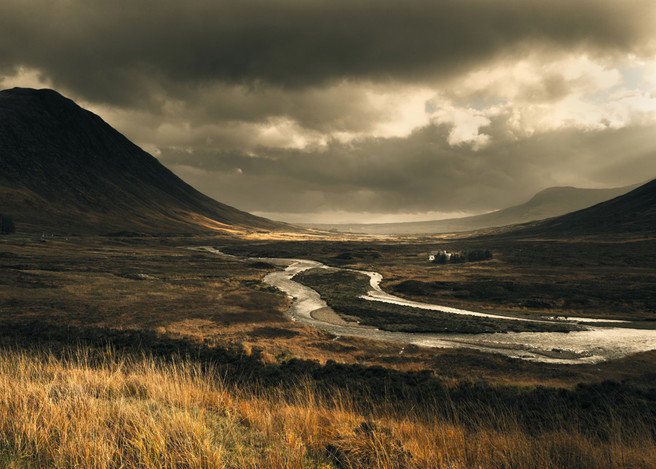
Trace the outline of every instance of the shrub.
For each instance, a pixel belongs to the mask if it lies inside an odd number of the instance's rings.
[[[15,226],[13,220],[5,216],[0,214],[0,234],[10,234],[15,232]]]
[[[436,254],[433,263],[440,264],[452,263],[453,264],[469,262],[476,262],[489,260],[494,257],[489,249],[477,249],[468,251],[453,253],[449,256],[444,252]]]

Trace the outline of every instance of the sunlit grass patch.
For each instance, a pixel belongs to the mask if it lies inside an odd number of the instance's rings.
[[[326,390],[307,378],[290,387],[269,387],[234,385],[212,367],[182,357],[156,358],[152,356],[120,353],[113,348],[72,347],[56,354],[45,350],[4,347],[0,351],[0,462],[5,467],[210,467],[381,467],[385,468],[486,467],[650,467],[656,460],[656,449],[653,422],[649,415],[628,424],[618,410],[617,419],[610,419],[600,428],[576,428],[583,423],[578,417],[571,422],[545,422],[545,428],[527,429],[516,411],[481,402],[465,407],[449,404],[450,395],[434,396],[420,406],[373,394],[368,402],[343,389]]]

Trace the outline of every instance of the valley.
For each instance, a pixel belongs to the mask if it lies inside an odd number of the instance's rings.
[[[556,218],[474,232],[383,236],[343,234],[293,226],[257,217],[202,195],[96,116],[53,91],[16,88],[0,93],[0,442],[0,467],[236,467],[308,468],[561,467],[652,467],[656,457],[656,293],[656,180],[615,198]],[[440,264],[429,261],[429,252],[490,252],[484,259]]]
[[[172,236],[152,235],[72,236],[17,233],[0,238],[0,352],[0,373],[16,392],[1,388],[9,400],[0,405],[0,431],[9,442],[18,442],[43,461],[74,461],[83,457],[67,451],[54,460],[23,436],[34,415],[51,415],[36,428],[77,428],[83,417],[57,413],[58,406],[94,408],[104,424],[88,424],[75,440],[102,447],[83,461],[102,461],[101,456],[134,451],[132,442],[121,442],[127,414],[134,417],[133,428],[149,432],[139,447],[156,444],[156,434],[168,434],[180,415],[189,415],[182,431],[167,437],[189,446],[171,445],[163,454],[135,452],[144,465],[160,464],[175,455],[198,465],[256,466],[341,467],[336,461],[369,461],[368,467],[434,467],[441,451],[456,465],[488,464],[519,444],[528,466],[565,454],[565,466],[585,455],[588,467],[631,461],[638,465],[651,460],[654,402],[651,397],[656,350],[586,362],[552,344],[541,361],[512,358],[532,353],[519,349],[500,355],[498,347],[461,347],[462,333],[438,344],[384,340],[289,320],[287,312],[294,303],[265,279],[284,270],[286,263],[261,257],[305,257],[334,267],[385,272],[384,290],[425,302],[437,297],[432,290],[409,291],[405,282],[453,282],[470,289],[482,273],[505,285],[538,283],[536,277],[525,279],[525,269],[512,254],[516,241],[494,243],[495,260],[447,267],[426,263],[425,251],[441,243],[491,244],[489,240],[438,238],[422,241],[320,238],[316,234],[302,239],[267,239],[266,235],[242,241],[231,236]],[[640,262],[649,262],[648,244],[637,240],[610,250],[641,253],[641,257],[628,258],[614,294],[626,303],[614,313],[587,308],[519,307],[519,294],[489,305],[472,297],[442,295],[452,307],[470,307],[496,315],[539,318],[562,314],[626,320],[652,330],[651,316],[639,306],[649,300],[654,274]],[[568,295],[578,284],[593,284],[614,270],[590,259],[568,274],[568,288],[550,290],[552,296]],[[535,254],[530,266],[542,277],[563,275],[563,267]],[[611,436],[625,435],[611,449],[595,431],[612,417]],[[16,461],[19,448],[13,443],[0,450],[0,461]],[[582,254],[597,250],[596,242],[582,241],[568,249]],[[40,403],[27,418],[10,418],[8,413]],[[459,453],[464,441],[488,448],[485,452]],[[45,398],[24,403],[34,392],[59,396],[56,404]],[[60,449],[61,442],[43,434],[38,444]],[[157,408],[157,423],[144,430],[139,425]],[[544,253],[551,242],[531,241],[535,253]],[[120,410],[109,414],[101,409],[120,404]],[[375,462],[377,454],[395,463]],[[300,435],[291,443],[283,434]],[[217,255],[217,249],[237,257]],[[223,440],[231,445],[219,452]],[[358,286],[347,282],[344,291]],[[556,437],[566,430],[568,439]]]
[[[101,338],[104,331],[143,331],[162,337],[195,341],[208,346],[242,350],[260,349],[273,362],[291,357],[388,366],[403,370],[435,367],[433,356],[447,354],[452,347],[466,347],[520,357],[575,363],[579,360],[597,362],[603,356],[566,346],[568,337],[574,339],[581,329],[607,330],[631,338],[631,332],[647,337],[656,329],[652,311],[654,275],[647,266],[653,256],[639,240],[622,246],[625,253],[635,248],[643,254],[641,262],[624,256],[623,282],[615,282],[614,297],[624,299],[611,311],[588,304],[574,309],[576,302],[567,296],[586,288],[592,298],[596,293],[588,285],[600,284],[617,271],[588,259],[586,265],[575,259],[578,270],[568,269],[570,277],[557,285],[548,279],[564,275],[560,265],[551,265],[555,258],[533,259],[534,276],[528,276],[522,265],[526,260],[513,257],[515,242],[494,245],[495,260],[454,266],[439,266],[426,262],[424,253],[438,241],[399,244],[395,241],[313,239],[286,241],[259,239],[238,242],[234,238],[149,236],[135,237],[49,237],[14,235],[3,238],[0,251],[0,282],[2,323],[6,335],[14,329],[28,330],[38,323],[40,331],[64,326],[71,331],[93,330]],[[266,277],[283,272],[289,261],[267,257],[317,258],[292,278],[316,288],[339,314],[346,325],[325,324],[310,314],[322,306],[318,299],[301,314],[307,321],[289,321],[287,311],[294,303]],[[413,302],[443,304],[453,308],[473,310],[484,317],[446,313],[359,299],[368,289],[369,279],[363,275],[360,285],[351,270],[382,272],[382,289]],[[481,277],[516,294],[480,298],[459,293],[480,286]],[[549,336],[566,338],[538,346],[530,331],[538,337],[551,329]],[[526,307],[526,290],[551,294]],[[530,333],[524,346],[505,341],[520,331]],[[620,346],[609,338],[616,352],[601,360],[640,350]],[[552,242],[534,243],[531,252],[544,252]],[[586,250],[578,243],[566,248],[585,257]],[[214,248],[204,248],[209,244],[238,257],[219,255]],[[549,298],[561,298],[561,308],[547,302]],[[564,321],[563,317],[587,317],[591,320]],[[320,263],[344,270],[318,269]],[[438,331],[433,343],[425,334]],[[471,244],[475,241],[463,239],[457,243]],[[498,335],[497,345],[489,340]]]

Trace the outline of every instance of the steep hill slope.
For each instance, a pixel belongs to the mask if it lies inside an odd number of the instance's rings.
[[[62,232],[104,232],[120,230],[159,232],[194,232],[218,229],[227,230],[291,230],[291,226],[254,216],[210,199],[189,186],[162,165],[153,157],[139,148],[97,116],[54,91],[16,88],[0,92],[0,212],[14,220],[18,231],[43,230]]]
[[[607,189],[586,189],[570,187],[554,187],[543,190],[525,203],[485,214],[468,217],[432,221],[378,224],[303,224],[316,228],[374,234],[417,234],[459,232],[524,223],[553,217],[582,209],[624,194],[638,186],[638,185]]]
[[[656,234],[656,178],[626,194],[585,209],[539,222],[517,227],[513,232],[521,235],[530,234],[537,235],[558,236],[630,234],[652,236]]]

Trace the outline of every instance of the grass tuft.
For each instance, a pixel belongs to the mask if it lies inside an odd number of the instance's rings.
[[[474,415],[463,415],[465,407],[454,408],[451,419],[430,406],[448,406],[448,402],[405,408],[398,402],[374,402],[364,405],[343,389],[324,393],[308,378],[289,388],[232,386],[211,366],[202,366],[188,358],[163,359],[143,354],[123,354],[108,346],[97,351],[82,345],[57,354],[44,348],[27,350],[5,345],[0,352],[0,466],[5,467],[173,468],[184,467],[361,468],[372,467],[391,468],[480,467],[521,468],[546,467],[652,467],[656,461],[656,441],[651,420],[625,422],[619,414],[596,432],[563,422],[546,430],[526,428],[516,410],[493,410],[483,402],[467,411]]]

